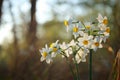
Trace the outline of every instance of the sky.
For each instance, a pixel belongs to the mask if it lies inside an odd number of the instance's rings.
[[[12,25],[10,24],[6,24],[5,26],[1,25],[0,32],[0,37],[1,35],[0,39],[0,43],[1,45],[3,41],[9,38],[10,42],[12,39],[12,34],[11,29],[12,31]],[[4,28],[3,29],[3,27],[4,27]],[[9,42],[9,41],[8,40],[8,42]]]

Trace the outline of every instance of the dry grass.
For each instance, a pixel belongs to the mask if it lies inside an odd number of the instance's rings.
[[[117,53],[113,66],[109,79],[110,80],[120,80],[120,48],[119,51]]]

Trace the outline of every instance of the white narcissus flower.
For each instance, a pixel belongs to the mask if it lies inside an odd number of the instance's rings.
[[[78,43],[80,47],[86,48],[90,48],[91,46],[91,41],[93,38],[93,36],[92,35],[88,36],[89,35],[85,33],[83,36],[83,37],[78,38],[79,43]]]
[[[75,58],[78,65],[80,62],[86,62],[86,58],[87,54],[89,51],[88,49],[82,50],[81,48],[75,56]]]
[[[71,40],[70,44],[69,42],[69,46],[71,46],[75,47],[76,46],[76,42],[74,40]]]
[[[74,37],[75,37],[75,40],[80,34],[80,27],[78,25],[74,25],[72,28]]]
[[[96,19],[100,22],[99,23],[106,25],[108,24],[108,20],[106,16],[104,17],[103,18],[101,14],[98,14],[98,18]]]
[[[78,22],[78,24],[72,26],[71,29],[73,33],[75,39],[80,36],[83,36],[84,32],[81,30],[83,30],[82,25],[81,26]]]
[[[103,42],[105,43],[109,36],[99,36],[101,37]]]
[[[60,45],[60,48],[64,51],[66,56],[69,57],[70,54],[72,54],[72,49],[67,43],[66,45],[64,41],[63,44]],[[62,57],[64,57],[63,54]]]
[[[51,44],[50,47],[51,52],[52,51],[51,55],[52,53],[52,57],[56,57],[57,54],[61,53],[60,46],[59,42],[58,44],[59,40],[55,41],[57,42]]]
[[[50,54],[50,50],[46,44],[45,48],[42,48],[42,50],[39,50],[42,56],[40,59],[42,61],[46,60],[46,61],[48,64],[53,61]]]
[[[102,27],[102,28],[99,32],[99,34],[102,34],[101,37],[105,43],[107,41],[105,40],[109,37],[110,33],[110,27],[104,27],[106,26]]]
[[[82,36],[84,35],[84,32],[83,31],[79,31],[79,35]]]
[[[86,22],[85,24],[85,28],[88,30],[90,30],[93,26],[90,22]]]
[[[110,28],[108,27],[106,27],[104,32],[104,36],[109,36],[110,32]]]
[[[69,19],[64,21],[64,25],[65,25],[67,29],[67,33],[68,31],[72,25],[73,19],[72,17],[70,18]]]
[[[69,47],[73,47],[71,48],[77,50],[79,48],[78,44],[79,43],[74,40],[71,40],[69,44],[68,43]],[[73,53],[73,49],[72,52],[70,53]]]
[[[99,25],[98,23],[99,30],[103,31],[104,29],[105,31],[106,25],[100,24]]]
[[[95,37],[95,38],[92,43],[91,50],[92,48],[95,52],[97,49],[98,48],[102,48],[103,47],[101,43],[102,42],[102,38],[100,37]]]

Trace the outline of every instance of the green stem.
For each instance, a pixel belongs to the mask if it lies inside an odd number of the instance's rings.
[[[71,72],[73,76],[74,80],[76,80],[76,75],[75,75],[73,70],[71,64],[67,61],[68,64]]]
[[[77,64],[78,74],[78,79],[80,80],[80,76],[79,69],[79,64]]]
[[[78,67],[77,61],[76,60],[74,55],[74,61],[75,59],[74,63],[76,68],[76,76],[77,80],[80,80]]]
[[[92,49],[90,49],[89,62],[89,80],[92,80]]]
[[[69,65],[70,70],[74,79],[74,80],[76,80],[76,76],[72,68],[72,65],[70,63],[67,57],[64,53],[64,51],[62,51],[62,53],[59,53],[64,56],[68,65]],[[62,54],[63,53],[63,54]]]
[[[79,74],[78,65],[79,64],[75,63],[76,67],[76,72],[77,70],[76,77],[77,75],[77,80],[80,80]]]
[[[78,74],[77,63],[75,57],[74,58],[74,62],[76,73],[76,80],[78,80]]]
[[[74,62],[76,69],[76,76],[77,80],[80,80],[79,71],[79,67],[78,69],[79,64],[78,66],[76,59],[75,58],[76,53],[80,50],[80,48],[73,53],[74,55]]]

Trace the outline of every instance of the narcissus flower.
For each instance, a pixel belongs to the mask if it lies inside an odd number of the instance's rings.
[[[57,42],[51,44],[50,46],[50,50],[53,52],[51,53],[53,58],[54,57],[57,56],[55,55],[61,53],[60,46],[59,42],[58,44],[59,40],[55,41]]]
[[[108,27],[106,27],[104,33],[105,36],[109,36],[110,32],[110,28]]]
[[[92,28],[93,26],[90,22],[86,22],[85,24],[85,28],[88,30]]]
[[[100,22],[99,23],[106,25],[108,24],[108,20],[106,16],[104,17],[103,18],[101,14],[98,14],[98,18],[96,19]]]
[[[69,18],[69,19],[64,21],[64,24],[66,27],[68,33],[69,28],[72,26],[73,18]]]
[[[72,47],[72,52],[71,53],[73,53],[74,50],[77,50],[79,48],[78,43],[75,40],[72,40],[69,42],[69,44],[68,44],[70,47]],[[75,49],[73,50],[73,49]]]
[[[42,48],[42,50],[40,50],[40,52],[42,56],[40,60],[42,61],[46,60],[46,61],[48,64],[53,61],[52,60],[50,53],[50,50],[46,44],[45,48]]]
[[[70,56],[71,53],[72,55],[72,49],[69,45],[64,42],[62,42],[64,43],[60,45],[60,47],[65,53],[65,54],[61,56],[64,57],[64,55],[68,57]]]
[[[70,48],[70,52],[69,50],[70,54],[73,54],[73,51],[77,50],[79,48],[76,41],[75,40],[71,40],[68,45]]]
[[[109,37],[110,33],[110,28],[105,26],[101,26],[100,30],[101,29],[99,32],[99,34],[102,34],[101,37],[105,43],[107,41],[105,40]]]
[[[76,39],[80,34],[79,33],[80,29],[78,25],[76,26],[75,26],[71,29],[73,29],[73,34],[75,38]]]
[[[90,51],[86,50],[84,52],[84,49],[80,49],[76,55],[75,54],[75,58],[77,62],[78,65],[80,62],[86,62],[86,59],[87,53]]]
[[[80,38],[78,38],[79,43],[78,43],[80,47],[89,48],[90,48],[91,44],[91,39],[92,41],[93,37],[92,35],[88,36],[88,34],[84,34],[84,36]]]
[[[102,41],[101,37],[98,37],[98,36],[93,40],[91,48],[92,49],[95,51],[98,49],[96,48],[102,48],[103,47],[101,43]]]

